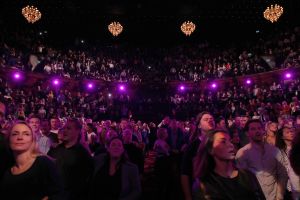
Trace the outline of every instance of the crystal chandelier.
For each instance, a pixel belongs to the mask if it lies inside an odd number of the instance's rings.
[[[113,22],[108,25],[108,29],[113,36],[118,36],[123,30],[123,26],[118,22]]]
[[[26,19],[29,23],[34,23],[40,19],[41,17],[41,13],[36,7],[27,5],[27,6],[22,9],[22,14]]]
[[[279,5],[275,4],[274,6],[272,5],[265,10],[263,14],[265,19],[266,19],[272,22],[272,23],[277,21],[283,13],[283,7]]]
[[[184,22],[181,26],[181,30],[186,36],[190,36],[195,30],[196,27],[194,23],[189,21]]]

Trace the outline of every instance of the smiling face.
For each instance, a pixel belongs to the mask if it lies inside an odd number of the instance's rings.
[[[30,118],[29,120],[29,124],[33,131],[33,132],[37,133],[36,132],[40,131],[40,120],[37,118]]]
[[[214,134],[213,143],[212,147],[211,154],[214,158],[214,159],[223,160],[234,160],[235,158],[235,152],[233,144],[232,145],[230,137],[228,134],[221,132],[219,132]]]
[[[12,151],[15,152],[21,153],[24,152],[29,151],[33,148],[34,144],[34,141],[33,134],[30,128],[25,124],[20,124],[22,123],[14,125],[10,133],[9,138],[9,145]]]

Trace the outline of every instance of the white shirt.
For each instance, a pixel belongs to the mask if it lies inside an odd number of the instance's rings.
[[[275,147],[269,144],[265,143],[262,149],[258,144],[253,143],[249,143],[239,150],[236,155],[236,159],[238,168],[242,169],[246,169],[250,171],[255,174],[261,187],[264,194],[267,200],[283,199],[284,194],[287,182],[287,173],[283,163],[283,158],[279,150]],[[277,190],[279,185],[282,189],[283,194]]]

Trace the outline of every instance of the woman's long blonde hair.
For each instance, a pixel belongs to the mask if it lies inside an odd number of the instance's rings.
[[[43,155],[39,149],[37,142],[37,136],[33,131],[32,129],[27,122],[23,121],[18,121],[16,122],[11,126],[8,137],[8,139],[9,141],[11,136],[12,130],[16,125],[20,124],[24,125],[28,127],[32,135],[32,144],[30,149],[31,151],[31,155],[34,157],[36,157],[40,155]]]

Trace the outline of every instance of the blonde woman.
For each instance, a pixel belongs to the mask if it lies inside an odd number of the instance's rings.
[[[36,142],[36,136],[28,124],[24,122],[18,122],[13,125],[9,134],[8,141],[9,147],[13,154],[14,158],[14,164],[5,173],[0,183],[0,198],[3,199],[43,200],[50,199],[63,199],[62,194],[63,194],[61,181],[54,163],[46,156],[39,153]]]
[[[264,137],[265,142],[274,146],[275,146],[277,135],[278,127],[278,123],[270,121],[268,122],[267,123],[265,128],[266,130],[266,135]]]

